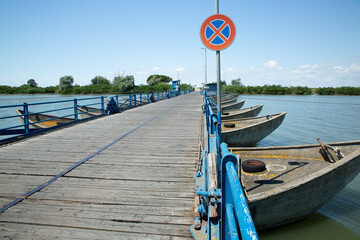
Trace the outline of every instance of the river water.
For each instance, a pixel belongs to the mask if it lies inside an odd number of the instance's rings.
[[[286,116],[281,126],[269,136],[258,143],[257,146],[274,146],[308,144],[317,143],[317,138],[319,138],[325,143],[356,140],[360,140],[360,96],[319,96],[315,95],[307,96],[299,96],[287,95],[283,96],[244,95],[239,97],[239,99],[245,100],[244,108],[261,104],[265,104],[260,115],[265,115],[282,112],[287,112]],[[360,240],[360,173],[348,186],[330,201],[326,204],[315,214],[302,221],[259,233],[260,239],[273,240],[293,239],[291,240],[318,239],[337,240],[344,239],[355,240]],[[92,96],[29,95],[0,95],[0,106],[26,103],[64,100],[78,98],[87,98]],[[19,124],[15,118],[10,120],[0,120],[0,129],[9,124]],[[0,109],[0,116],[16,114],[13,108],[9,113]],[[36,111],[40,111],[41,106],[37,106]],[[70,115],[73,112],[68,110]]]

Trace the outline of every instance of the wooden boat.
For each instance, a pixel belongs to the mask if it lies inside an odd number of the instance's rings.
[[[222,142],[226,142],[230,146],[249,146],[253,145],[267,136],[275,130],[282,122],[285,116],[286,112],[262,116],[249,118],[245,118],[238,120],[226,120],[221,122],[222,126],[221,139]]]
[[[239,94],[223,94],[221,97],[221,101],[226,101],[234,98],[238,98],[239,96]],[[215,95],[211,95],[211,99],[215,102],[217,101],[217,96]]]
[[[79,106],[77,107],[79,116],[83,119],[88,118],[94,117],[102,115],[102,110],[100,109],[95,108],[86,106]]]
[[[75,119],[71,118],[61,117],[60,119],[58,116],[54,116],[45,114],[29,112],[28,116],[29,122],[29,128],[48,128],[75,121]],[[16,109],[16,112],[19,117],[21,124],[25,124],[24,118],[23,114],[25,114],[23,110]]]
[[[237,95],[236,97],[230,98],[227,100],[222,100],[221,103],[222,105],[227,104],[229,104],[237,102],[238,99]]]
[[[237,119],[253,117],[257,116],[261,111],[263,107],[263,104],[259,105],[247,108],[236,110],[223,111],[221,118],[223,120],[237,120]]]
[[[317,144],[295,146],[275,147],[229,148],[233,153],[239,156],[243,166],[246,160],[259,160],[265,163],[266,171],[255,173],[247,173],[242,169],[241,174],[241,178],[255,225],[258,230],[270,228],[302,219],[310,215],[316,211],[338,193],[350,182],[356,177],[360,170],[360,141],[347,142],[331,143],[326,146]]]
[[[237,110],[241,108],[244,104],[245,100],[237,102],[234,103],[226,104],[225,104],[221,106],[222,111],[235,110]],[[213,109],[215,112],[217,108],[215,107],[213,107]]]

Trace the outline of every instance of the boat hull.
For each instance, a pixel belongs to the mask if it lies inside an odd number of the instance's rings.
[[[237,102],[234,103],[226,104],[225,104],[221,106],[222,111],[237,110],[241,108],[244,104],[245,100]],[[217,111],[217,108],[215,107],[213,107],[213,111]]]
[[[37,113],[29,112],[28,118],[30,125],[29,123],[29,128],[33,129],[46,128],[54,127],[63,124],[75,121],[75,119],[71,118],[66,118],[62,117],[60,118],[56,116],[49,115]],[[25,111],[17,109],[16,111],[18,115],[19,120],[21,124],[25,124],[24,117],[23,115]]]
[[[224,120],[235,120],[243,118],[255,117],[256,116],[262,111],[263,105],[263,104],[260,105],[248,108],[246,108],[238,110],[231,111],[227,111],[228,115],[226,115],[222,114],[221,119]]]
[[[242,181],[247,191],[248,204],[252,214],[255,225],[258,230],[267,229],[302,219],[314,213],[315,212],[338,193],[360,173],[360,142],[357,140],[356,145],[350,154],[346,152],[345,157],[334,163],[326,162],[319,153],[320,145],[308,145],[291,147],[265,148],[259,148],[255,151],[243,150],[233,150],[234,153],[239,155],[242,161],[250,157],[253,159],[258,159],[265,162],[268,168],[267,173],[261,173],[255,176],[242,172]],[[271,166],[281,166],[288,168],[282,172],[271,170]],[[301,151],[306,151],[311,148],[316,156],[307,156],[301,153]],[[341,146],[341,143],[336,143],[331,146],[338,146],[342,151],[348,147]],[[259,190],[265,187],[264,191]],[[253,190],[257,193],[252,194]],[[349,142],[348,145],[355,142]],[[254,185],[255,181],[258,185]]]
[[[93,108],[84,106],[80,106],[76,109],[78,109],[78,113],[79,115],[82,119],[94,117],[102,115],[102,110],[100,109]]]
[[[286,113],[281,113],[279,114],[274,114],[266,116],[250,118],[246,118],[236,121],[223,121],[223,123],[235,123],[235,128],[222,128],[221,139],[222,142],[226,142],[230,146],[249,146],[253,145],[261,140],[270,134],[276,129],[278,128],[283,121]]]

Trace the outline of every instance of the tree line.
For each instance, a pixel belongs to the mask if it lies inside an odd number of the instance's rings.
[[[314,94],[323,95],[360,95],[360,87],[341,87],[335,88],[331,87],[319,88],[312,88],[300,86],[292,86],[286,87],[279,85],[250,86],[244,86],[242,83],[240,78],[231,81],[231,85],[227,85],[225,81],[222,81],[222,90],[228,92],[232,92],[242,94],[254,94],[277,95],[289,95],[293,94],[298,95],[310,95]]]
[[[168,76],[155,74],[148,77],[147,81],[148,85],[135,85],[135,80],[133,75],[118,74],[113,78],[112,82],[103,76],[97,76],[91,79],[91,84],[82,86],[74,84],[74,78],[68,75],[64,76],[59,79],[59,86],[39,87],[34,79],[29,79],[26,84],[24,84],[19,87],[15,87],[0,85],[0,94],[123,94],[131,92],[143,93],[146,92],[171,91],[172,87],[169,83],[173,80]],[[192,86],[185,84],[181,84],[181,89],[183,90],[192,89]]]

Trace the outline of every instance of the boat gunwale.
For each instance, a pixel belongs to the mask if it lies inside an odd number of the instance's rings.
[[[251,107],[245,108],[234,110],[225,110],[225,113],[229,113],[229,115],[222,115],[222,117],[229,117],[244,113],[255,110],[264,106],[264,104],[260,104],[260,105],[253,106]],[[225,121],[230,121],[225,119],[226,120],[222,120],[222,122]]]
[[[324,167],[306,176],[291,182],[287,183],[268,191],[254,194],[247,195],[248,201],[251,202],[256,202],[261,200],[266,199],[272,196],[287,192],[300,186],[306,184],[315,180],[316,179],[328,174],[342,166],[350,162],[354,159],[360,157],[360,145],[359,148],[353,152],[347,155],[343,159],[339,160],[334,163]],[[304,149],[308,148],[321,147],[321,145],[317,144],[311,144],[307,145],[288,146],[280,147],[263,147],[259,148],[255,147],[233,147],[235,148],[230,147],[229,150],[232,152],[237,151],[233,149],[240,149],[245,151],[254,150],[263,150],[272,149],[276,150],[285,149],[289,149],[293,148],[298,149]],[[351,145],[351,143],[359,144],[360,141],[352,141],[348,142],[326,143],[332,146],[347,145]],[[359,172],[354,176],[356,177]]]
[[[252,117],[248,118],[244,118],[237,120],[223,120],[222,119],[221,124],[230,122],[243,121],[255,119],[268,118],[266,117],[270,115],[273,118],[267,119],[266,119],[263,121],[257,122],[255,123],[242,128],[232,128],[228,130],[223,130],[222,128],[222,134],[226,134],[245,129],[248,129],[257,126],[266,122],[274,121],[275,120],[282,117],[284,118],[287,112],[282,112],[280,113],[270,114],[262,116]]]

